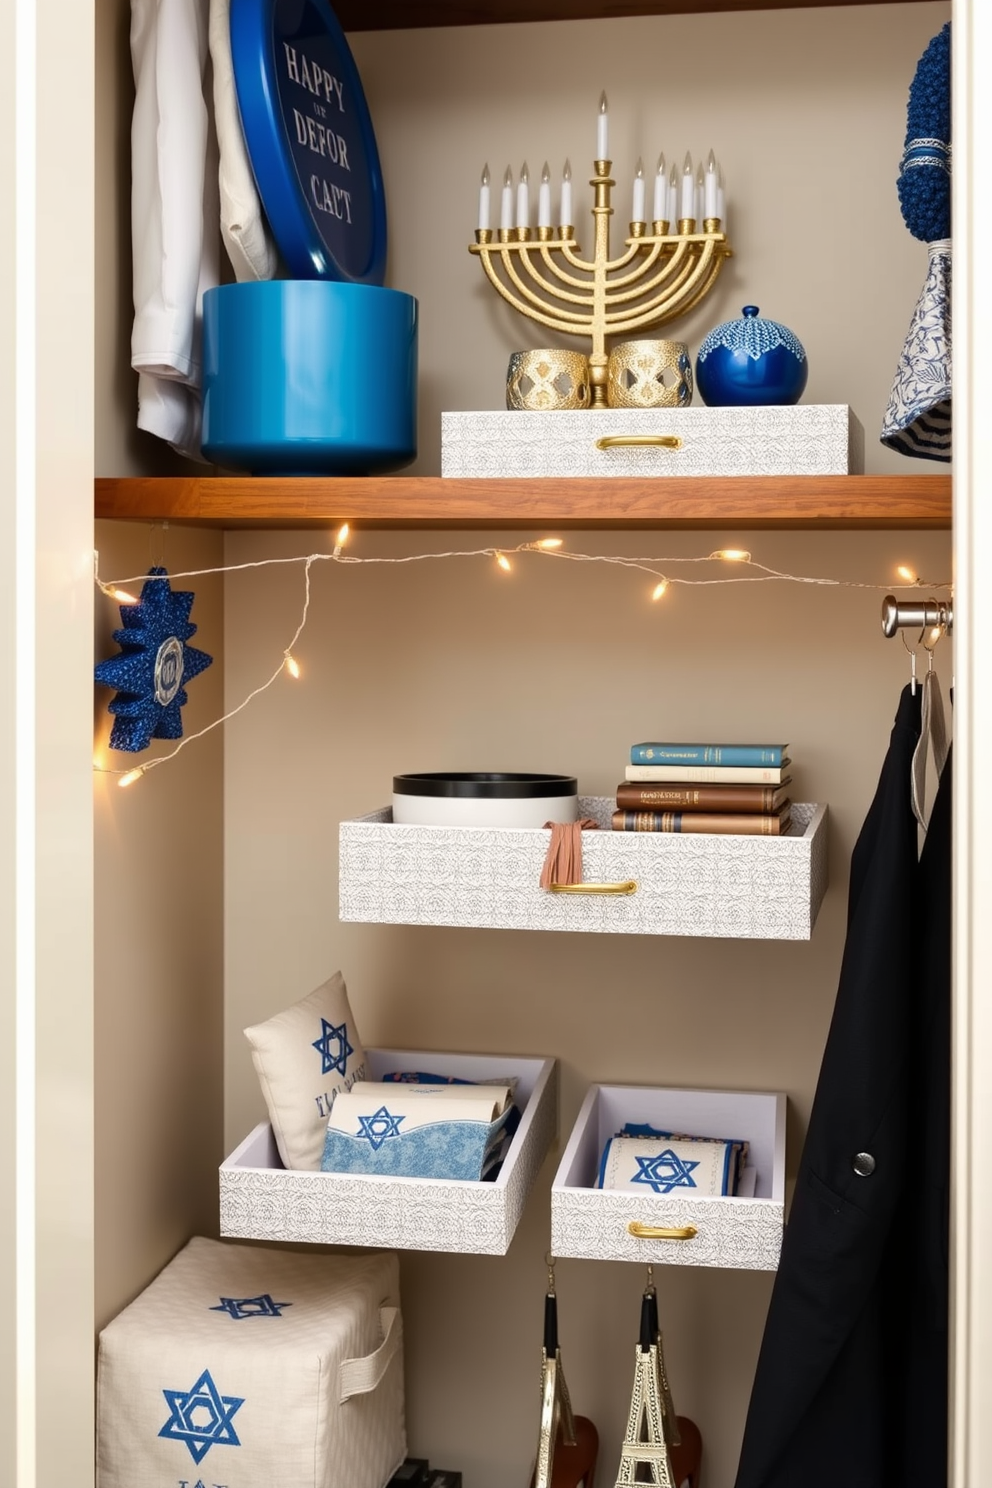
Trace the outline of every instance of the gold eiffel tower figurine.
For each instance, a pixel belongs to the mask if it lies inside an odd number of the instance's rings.
[[[555,1448],[560,1428],[562,1442],[572,1446],[576,1445],[576,1431],[570,1399],[562,1365],[558,1340],[557,1300],[555,1291],[554,1260],[548,1256],[548,1290],[545,1300],[544,1344],[542,1354],[542,1399],[538,1453],[533,1488],[551,1488]]]
[[[640,1338],[635,1350],[635,1370],[629,1415],[616,1480],[616,1488],[630,1488],[636,1484],[647,1482],[658,1488],[678,1488],[669,1452],[669,1444],[666,1434],[666,1412],[662,1381],[663,1368],[659,1361],[656,1295],[652,1288],[643,1293]],[[669,1431],[677,1428],[669,1397]],[[641,1467],[646,1469],[646,1477],[638,1477]]]

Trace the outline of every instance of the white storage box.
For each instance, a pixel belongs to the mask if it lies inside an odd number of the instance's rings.
[[[778,1265],[784,1222],[786,1096],[782,1094],[602,1086],[593,1086],[585,1099],[555,1177],[552,1193],[552,1251],[555,1256],[773,1271]],[[744,1189],[753,1188],[753,1197],[695,1197],[688,1186],[666,1194],[594,1188],[604,1145],[627,1122],[649,1123],[652,1127],[699,1136],[749,1141],[750,1147]],[[674,1230],[675,1235],[651,1238],[650,1229]]]
[[[556,1061],[491,1055],[462,1055],[366,1049],[370,1079],[379,1079],[387,1072],[424,1070],[483,1082],[516,1075],[521,1119],[498,1177],[490,1182],[288,1171],[281,1166],[270,1125],[259,1125],[220,1167],[220,1233],[245,1238],[459,1252],[504,1254],[508,1249],[532,1184],[557,1133],[558,1077]]]
[[[456,478],[840,475],[864,472],[864,430],[847,405],[799,405],[791,406],[627,410],[617,409],[546,412],[494,411],[442,413],[442,476]],[[631,444],[599,448],[598,440],[663,435],[679,440],[678,448]]]
[[[383,1488],[406,1454],[398,1258],[393,1254],[316,1256],[233,1245],[196,1237],[101,1334],[98,1371],[97,1488],[141,1488],[145,1485],[229,1485],[242,1488]]]
[[[547,829],[451,828],[394,825],[389,808],[340,825],[339,915],[342,921],[747,938],[809,939],[827,884],[826,806],[794,802],[791,832],[782,838],[707,834],[692,835],[611,831],[613,798],[579,797],[579,816],[597,819],[601,830],[583,833],[584,881],[604,884],[637,883],[631,894],[555,894],[538,887],[550,834]]]

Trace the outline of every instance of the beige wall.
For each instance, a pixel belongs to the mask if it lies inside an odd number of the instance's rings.
[[[124,791],[108,773],[95,776],[95,945],[96,1314],[99,1327],[131,1300],[193,1233],[216,1233],[217,1165],[222,1155],[222,743],[219,729]],[[151,532],[144,526],[100,521],[96,533],[102,571],[109,579],[141,574],[162,558],[171,573],[221,563],[221,534],[182,528]],[[222,582],[216,576],[174,581],[173,588],[196,590],[191,620],[199,628],[191,643],[214,655],[214,664],[190,684],[182,718],[186,737],[224,712]],[[104,769],[121,770],[146,757],[109,750],[111,689],[97,687],[94,700],[95,761]],[[97,603],[94,653],[99,659],[118,653],[110,633],[120,623],[118,605],[102,596]],[[150,754],[167,753],[174,745],[157,741]]]

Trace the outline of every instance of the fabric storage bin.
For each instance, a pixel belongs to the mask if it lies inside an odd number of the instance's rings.
[[[558,1130],[558,1074],[556,1061],[529,1058],[366,1049],[370,1080],[393,1071],[426,1071],[483,1082],[516,1077],[521,1120],[499,1174],[492,1182],[431,1178],[385,1177],[285,1170],[281,1165],[270,1125],[261,1122],[220,1168],[220,1217],[222,1234],[244,1238],[476,1253],[505,1254],[534,1181]]]
[[[694,408],[534,412],[514,410],[442,413],[442,477],[481,478],[833,475],[860,474],[864,468],[864,430],[850,408],[844,405],[798,405],[793,406]],[[660,437],[677,441],[676,447],[620,441]],[[605,438],[616,442],[603,449],[598,443]]]
[[[793,803],[791,831],[783,837],[612,832],[613,798],[579,796],[579,816],[597,819],[600,830],[583,833],[584,882],[637,885],[630,894],[554,894],[538,886],[550,834],[545,828],[445,828],[393,825],[389,808],[340,825],[339,914],[342,921],[747,938],[809,939],[827,884],[826,805]]]
[[[780,1254],[784,1220],[786,1095],[782,1094],[593,1085],[586,1097],[557,1170],[552,1189],[552,1251],[555,1256],[774,1271]],[[749,1155],[742,1191],[753,1190],[750,1196],[712,1197],[692,1194],[690,1185],[662,1193],[594,1188],[604,1145],[627,1122],[647,1123],[658,1129],[709,1137],[748,1141]],[[660,1228],[670,1234],[651,1235]]]
[[[359,1256],[298,1254],[194,1238],[141,1294],[100,1335],[98,1370],[97,1488],[142,1488],[146,1485],[228,1485],[239,1488],[383,1488],[405,1456],[404,1392],[398,1258],[388,1253]]]

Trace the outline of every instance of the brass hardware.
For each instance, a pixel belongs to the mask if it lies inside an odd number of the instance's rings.
[[[637,891],[638,885],[636,881],[630,880],[613,883],[593,883],[561,884],[553,883],[549,885],[550,892],[560,894],[591,895],[631,895]]]
[[[681,437],[672,435],[618,435],[616,436],[604,436],[596,440],[595,447],[600,450],[605,450],[618,447],[660,447],[674,449],[682,449],[683,442]]]
[[[696,1237],[698,1231],[696,1226],[690,1225],[675,1227],[654,1226],[635,1221],[630,1221],[627,1227],[628,1233],[636,1238],[653,1239],[688,1240]]]
[[[687,313],[708,294],[732,249],[717,219],[707,219],[703,233],[696,232],[695,218],[679,218],[676,231],[658,231],[673,225],[664,222],[636,223],[616,258],[610,252],[611,193],[614,185],[608,160],[596,160],[593,193],[594,246],[591,259],[581,258],[571,225],[561,225],[559,239],[533,238],[529,230],[499,228],[498,235],[485,240],[479,232],[468,250],[480,257],[485,274],[498,293],[521,314],[562,334],[591,339],[590,363],[593,407],[606,407],[607,337],[628,337],[650,326],[659,326]]]

